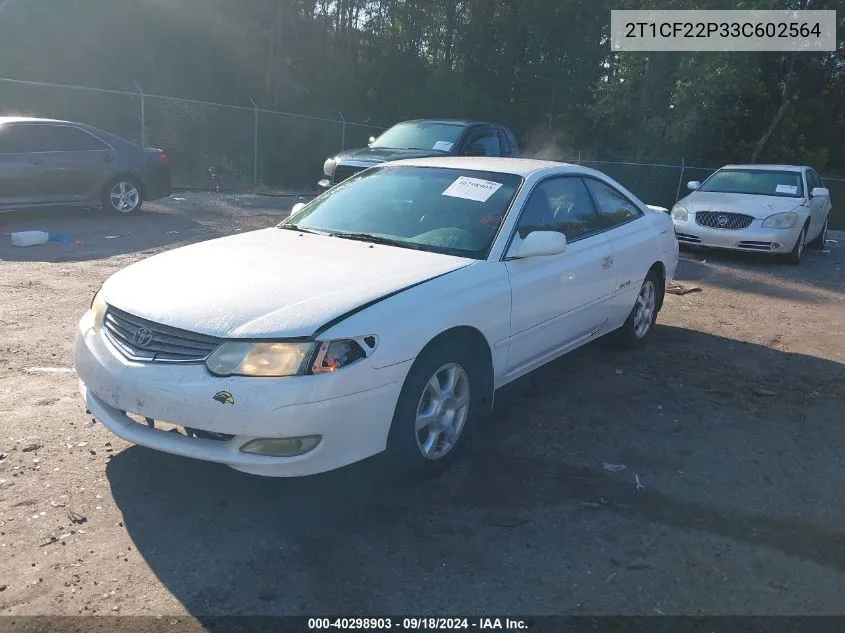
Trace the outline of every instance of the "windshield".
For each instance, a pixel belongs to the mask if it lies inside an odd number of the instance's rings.
[[[523,181],[518,175],[445,168],[386,166],[368,170],[331,189],[280,224],[281,228],[298,228],[332,234],[343,234],[344,238],[388,241],[398,246],[485,260],[501,223]]]
[[[797,198],[804,196],[801,172],[745,169],[725,169],[717,172],[708,179],[698,190],[704,192],[735,193]]]
[[[397,124],[378,137],[371,146],[375,148],[432,150],[450,153],[464,128],[461,124],[426,122],[406,122]]]

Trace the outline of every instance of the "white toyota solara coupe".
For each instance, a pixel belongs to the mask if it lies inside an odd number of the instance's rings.
[[[400,161],[369,169],[303,205],[278,226],[177,248],[131,265],[107,279],[78,326],[75,360],[83,399],[95,418],[124,440],[177,455],[222,463],[240,471],[269,476],[300,476],[334,469],[385,451],[395,466],[417,472],[436,471],[452,458],[468,426],[492,408],[495,389],[598,337],[610,332],[633,348],[647,341],[678,261],[678,245],[669,215],[652,210],[605,174],[577,166],[533,160],[447,157]]]
[[[687,184],[694,191],[676,204],[671,211],[679,243],[733,250],[768,253],[781,256],[794,264],[800,264],[805,245],[818,249],[824,248],[827,236],[831,206],[830,193],[816,172],[808,167],[784,165],[729,165],[718,170],[702,183],[694,181]]]

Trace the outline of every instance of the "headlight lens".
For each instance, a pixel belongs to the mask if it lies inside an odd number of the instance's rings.
[[[770,216],[764,221],[762,226],[765,228],[786,229],[794,228],[798,220],[798,215],[790,211],[785,213],[780,213]]]
[[[91,310],[93,318],[93,327],[94,331],[98,331],[101,327],[104,319],[104,316],[108,306],[102,297],[101,291],[98,291],[93,298],[90,310]]]
[[[672,218],[681,221],[687,221],[689,216],[688,211],[685,207],[677,203],[672,209],[671,214]]]
[[[330,158],[325,161],[324,166],[324,174],[332,178],[335,168],[336,164],[336,159]]]
[[[314,350],[315,343],[268,342],[264,343],[240,342],[227,342],[216,349],[205,362],[210,372],[219,376],[230,376],[234,375],[260,377],[277,377],[292,376],[301,373]]]
[[[363,348],[355,339],[331,341],[322,343],[312,368],[312,373],[317,374],[334,372],[355,362],[363,358],[367,355]]]

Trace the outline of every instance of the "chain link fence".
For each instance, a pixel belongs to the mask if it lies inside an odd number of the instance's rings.
[[[130,92],[41,83],[0,78],[0,116],[18,115],[47,117],[83,122],[108,131],[145,146],[163,149],[171,159],[174,186],[178,188],[205,188],[209,187],[208,168],[215,167],[225,189],[310,189],[321,176],[322,164],[326,158],[347,147],[365,147],[370,136],[377,134],[385,128],[347,121],[340,112],[336,118],[293,113],[146,94],[139,85],[137,92]],[[720,166],[680,159],[659,161],[623,160],[562,153],[548,158],[579,164],[602,171],[618,181],[647,203],[671,208],[677,200],[688,194],[686,183],[692,180],[703,181]],[[832,228],[845,229],[845,201],[845,179],[844,175],[821,175],[830,189],[833,202]]]
[[[347,147],[364,147],[368,138],[381,132],[385,128],[346,120],[340,112],[335,118],[294,113],[147,94],[139,86],[137,92],[130,92],[34,82],[0,78],[0,116],[31,116],[69,120],[88,124],[115,134],[146,147],[163,149],[171,159],[174,188],[205,188],[209,186],[208,169],[214,166],[225,189],[266,188],[302,189],[311,187],[322,176],[322,165],[326,158]]]

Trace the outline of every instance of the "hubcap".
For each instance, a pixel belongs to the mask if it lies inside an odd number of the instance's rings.
[[[110,198],[112,206],[118,211],[123,212],[129,211],[133,209],[137,206],[140,196],[138,189],[131,183],[123,181],[114,185],[110,193]]]
[[[465,425],[470,405],[470,388],[468,376],[462,367],[451,362],[438,369],[426,384],[418,404],[415,422],[415,433],[418,447],[425,458],[435,460],[442,458],[454,448]]]
[[[643,338],[649,330],[652,324],[656,306],[656,290],[654,284],[651,280],[647,280],[643,285],[637,299],[633,322],[635,335],[639,338]]]

